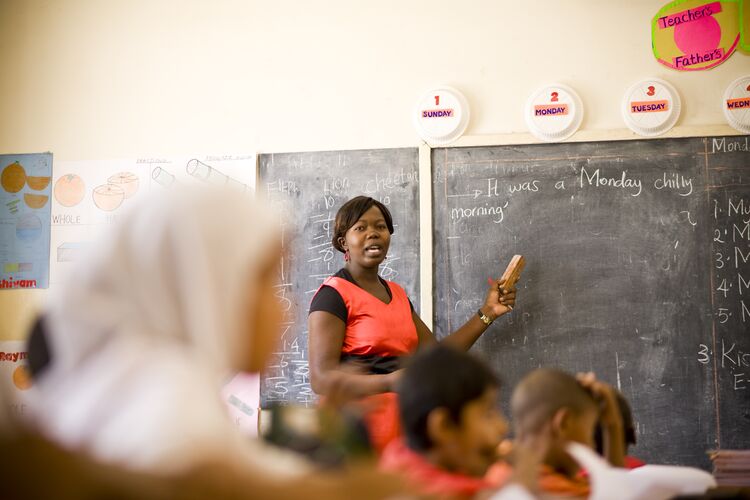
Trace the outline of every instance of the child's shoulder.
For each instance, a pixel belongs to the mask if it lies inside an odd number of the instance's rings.
[[[541,472],[539,486],[540,490],[546,493],[564,496],[581,497],[587,497],[590,493],[590,484],[588,478],[580,476],[572,478],[558,472],[546,465],[544,465]]]
[[[438,495],[472,496],[481,491],[491,486],[484,478],[478,478],[458,473],[454,473],[441,468],[429,462],[424,456],[409,448],[400,438],[391,442],[386,448],[380,458],[380,468],[385,471],[399,474],[405,477],[410,484],[423,494]]]
[[[494,487],[499,487],[507,483],[513,473],[513,466],[506,461],[502,460],[493,464],[488,470],[485,476],[485,481]]]

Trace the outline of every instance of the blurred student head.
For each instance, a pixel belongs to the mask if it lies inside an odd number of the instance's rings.
[[[593,448],[593,437],[599,414],[599,408],[591,394],[571,375],[563,371],[552,369],[538,369],[525,376],[515,388],[511,403],[512,416],[517,438],[524,439],[546,433],[549,437],[550,444],[545,463],[554,467],[560,467],[570,470],[576,470],[578,466],[564,450],[566,443],[573,441]]]
[[[53,331],[52,342],[59,353],[58,364],[69,364],[90,354],[93,347],[116,340],[120,336],[160,339],[181,347],[196,349],[202,359],[220,368],[255,370],[261,369],[267,352],[266,340],[275,336],[280,314],[273,288],[281,250],[280,236],[275,224],[276,220],[263,206],[245,195],[227,190],[208,187],[204,189],[187,189],[153,195],[126,214],[93,245],[87,260],[77,266],[51,304],[49,318]]]
[[[232,441],[235,431],[219,398],[218,389],[228,375],[237,371],[260,371],[276,344],[281,311],[274,293],[281,246],[278,218],[249,196],[223,189],[205,187],[201,189],[178,189],[152,196],[122,215],[116,224],[92,245],[91,254],[77,265],[51,299],[43,321],[50,361],[36,381],[36,415],[42,429],[57,442],[92,450],[96,457],[138,465],[176,468],[202,453],[200,443],[218,451],[216,444]]]
[[[437,345],[420,352],[411,359],[404,371],[397,387],[402,425],[407,445],[415,452],[429,456],[435,464],[445,469],[473,476],[482,476],[496,459],[496,449],[507,430],[507,424],[497,404],[500,381],[486,365],[468,353],[443,345]]]

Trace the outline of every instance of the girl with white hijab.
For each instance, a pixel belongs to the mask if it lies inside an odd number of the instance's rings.
[[[277,339],[280,311],[273,292],[281,248],[278,218],[241,194],[215,189],[175,191],[150,198],[124,216],[69,276],[65,285],[51,299],[42,324],[50,356],[49,364],[39,375],[31,408],[42,433],[67,447],[85,450],[98,459],[153,471],[176,472],[213,457],[254,457],[228,418],[218,390],[232,372],[261,370]]]

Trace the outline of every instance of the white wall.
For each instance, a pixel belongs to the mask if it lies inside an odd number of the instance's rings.
[[[399,0],[359,1],[181,0],[0,0],[0,153],[54,151],[56,161],[178,154],[264,152],[418,146],[409,115],[418,96],[432,85],[447,83],[465,91],[473,109],[467,135],[525,132],[521,109],[527,96],[536,86],[553,81],[572,85],[582,95],[586,109],[583,130],[623,129],[618,107],[624,90],[639,79],[653,76],[667,79],[679,89],[683,99],[683,115],[678,125],[705,126],[724,123],[719,101],[727,84],[750,71],[750,56],[739,52],[718,68],[705,72],[677,73],[658,65],[650,51],[650,20],[665,0],[604,1],[598,0],[477,0],[473,1]],[[36,304],[43,300],[44,291],[0,292],[0,339],[21,338]]]

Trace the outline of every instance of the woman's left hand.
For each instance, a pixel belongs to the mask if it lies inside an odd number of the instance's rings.
[[[504,288],[505,280],[499,279],[491,282],[484,304],[481,309],[483,313],[493,319],[493,320],[512,310],[515,304],[516,292],[516,287]]]

